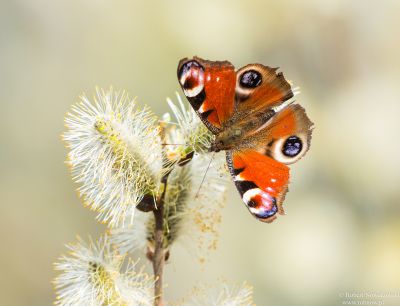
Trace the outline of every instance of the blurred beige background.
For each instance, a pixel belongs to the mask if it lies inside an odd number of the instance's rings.
[[[253,285],[256,305],[305,305],[309,306],[342,305],[341,292],[400,292],[400,153],[400,104],[398,91],[400,83],[400,1],[315,1],[140,1],[72,0],[66,1],[0,0],[0,139],[0,178],[1,206],[0,210],[1,268],[0,279],[1,305],[50,305],[54,298],[50,281],[54,276],[51,265],[65,249],[64,244],[75,240],[75,234],[97,236],[105,228],[94,221],[94,214],[81,205],[64,161],[67,152],[60,139],[64,115],[82,92],[92,95],[95,85],[125,89],[160,115],[168,109],[164,99],[177,91],[176,68],[179,58],[196,55],[211,59],[229,60],[239,67],[252,61],[279,67],[302,91],[299,99],[316,126],[310,152],[302,161],[292,167],[292,181],[286,201],[287,215],[270,225],[257,222],[247,212],[233,188],[224,211],[218,250],[210,254],[209,262],[201,266],[184,246],[175,246],[166,273],[168,299],[180,299],[199,281],[215,282],[220,277],[239,283],[245,280]],[[400,298],[387,298],[384,305],[400,305]]]

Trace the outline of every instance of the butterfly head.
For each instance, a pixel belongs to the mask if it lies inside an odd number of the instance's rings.
[[[225,147],[225,143],[222,141],[214,141],[211,145],[209,149],[210,152],[218,152],[222,150],[226,150]]]

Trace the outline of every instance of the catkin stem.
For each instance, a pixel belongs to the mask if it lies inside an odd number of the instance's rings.
[[[155,285],[154,289],[155,295],[154,306],[163,306],[163,272],[165,261],[164,238],[164,205],[165,197],[167,186],[168,179],[170,172],[167,172],[163,177],[161,181],[164,185],[164,189],[162,193],[157,202],[157,209],[153,210],[155,221],[154,235],[155,239],[154,254],[152,258],[153,269],[155,280]]]
[[[165,196],[167,189],[168,178],[171,171],[167,171],[162,177],[161,182],[164,186],[161,196],[157,200],[157,208],[153,210],[155,220],[154,237],[155,240],[154,253],[152,260],[154,276],[155,277],[154,294],[155,298],[154,302],[154,306],[163,306],[163,273],[165,261],[164,240],[164,206]],[[160,125],[160,135],[163,141],[165,141],[165,130],[163,125]],[[163,154],[164,162],[167,163],[167,158],[165,152],[165,148],[163,148]]]
[[[163,203],[158,203],[157,208],[153,211],[155,219],[155,245],[153,258],[152,262],[155,279],[154,294],[155,298],[154,303],[155,306],[159,306],[163,305],[162,297],[163,295],[163,272],[165,260],[163,243],[164,237],[163,231],[164,225],[164,217],[163,215],[164,207]]]

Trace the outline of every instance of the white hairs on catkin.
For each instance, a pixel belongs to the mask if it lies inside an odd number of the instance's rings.
[[[148,229],[146,225],[153,216],[151,213],[147,213],[139,211],[137,211],[134,219],[132,224],[121,224],[121,226],[110,229],[109,233],[110,235],[110,241],[119,252],[123,254],[131,253],[136,250],[144,251],[147,243]],[[125,223],[129,223],[126,220]]]
[[[190,252],[202,262],[208,252],[216,249],[218,240],[218,229],[222,219],[221,213],[226,196],[226,184],[228,180],[228,175],[224,167],[224,156],[220,154],[215,156],[212,164],[207,173],[206,178],[201,187],[201,182],[211,156],[195,155],[190,163],[182,167],[177,166],[170,175],[165,200],[165,223],[164,242],[167,249],[177,240],[182,242]],[[146,244],[152,249],[154,242],[153,227],[155,222],[148,213],[137,212],[133,225],[115,228],[111,229],[110,234],[111,240],[122,253],[131,252],[138,249],[144,251]]]
[[[112,248],[107,237],[103,236],[96,242],[91,241],[87,244],[78,237],[78,243],[67,245],[70,251],[68,255],[63,255],[55,265],[55,270],[62,272],[54,279],[54,284],[57,295],[56,304],[64,306],[93,305],[137,305],[150,306],[154,302],[152,288],[155,281],[141,271],[135,271],[135,267],[136,263],[129,261],[126,268],[122,272],[122,267],[124,260],[124,256],[119,255],[117,251]]]
[[[184,143],[189,148],[193,151],[200,153],[206,152],[210,146],[214,136],[201,121],[197,114],[196,114],[192,108],[186,108],[179,94],[176,93],[178,103],[176,104],[169,98],[167,98],[167,102],[169,105],[180,129]]]
[[[70,149],[68,160],[72,170],[73,179],[80,184],[79,191],[86,203],[94,210],[98,211],[97,219],[113,227],[124,222],[127,215],[132,217],[136,206],[145,194],[155,195],[158,191],[160,179],[163,173],[162,151],[157,118],[146,108],[138,109],[135,102],[124,92],[116,92],[111,89],[108,91],[98,90],[94,102],[89,101],[87,97],[82,97],[80,102],[72,107],[72,111],[67,114],[65,121],[68,130],[64,133],[63,137]]]

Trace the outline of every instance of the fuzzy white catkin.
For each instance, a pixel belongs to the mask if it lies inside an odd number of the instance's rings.
[[[192,108],[186,108],[179,94],[176,92],[177,101],[176,105],[170,98],[167,98],[167,101],[176,120],[182,135],[182,140],[185,145],[192,150],[198,153],[202,153],[207,152],[211,144],[212,140],[214,136],[201,121],[197,114],[196,114]]]
[[[186,200],[188,204],[185,210],[180,212],[182,221],[180,225],[182,229],[180,233],[182,237],[181,241],[187,245],[187,249],[193,253],[200,261],[204,261],[207,252],[216,248],[218,237],[218,228],[221,221],[221,210],[224,205],[226,198],[226,185],[229,180],[229,176],[224,166],[225,162],[225,156],[222,152],[215,154],[206,154],[214,137],[199,118],[192,108],[186,108],[178,93],[177,96],[177,104],[174,104],[171,99],[166,99],[177,121],[176,128],[169,128],[169,137],[179,143],[183,143],[196,152],[193,159],[190,163],[190,186],[187,186],[187,196]],[[196,242],[196,248],[193,248],[193,241]]]
[[[98,212],[97,219],[113,227],[124,223],[129,215],[128,223],[132,223],[135,207],[146,194],[156,195],[159,189],[159,183],[163,173],[162,149],[157,118],[146,108],[139,109],[134,101],[124,92],[116,92],[111,89],[107,91],[98,89],[93,102],[84,96],[81,97],[81,101],[72,107],[72,111],[67,114],[65,121],[67,129],[63,137],[70,151],[68,155],[68,162],[71,166],[73,179],[80,185],[78,190],[87,205]]]
[[[91,305],[95,306],[110,305],[141,305],[143,306],[152,305],[153,301],[153,279],[140,271],[135,271],[135,265],[132,261],[128,262],[126,269],[122,270],[124,260],[124,256],[119,255],[117,251],[112,248],[107,236],[103,236],[96,242],[91,241],[87,243],[78,237],[78,243],[67,245],[70,253],[61,257],[55,265],[55,269],[61,273],[55,278],[54,283],[57,296],[56,304],[64,306]]]

